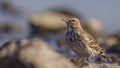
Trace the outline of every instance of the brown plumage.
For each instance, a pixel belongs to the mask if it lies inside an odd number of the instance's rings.
[[[83,29],[81,25],[79,20],[76,18],[70,18],[66,19],[61,19],[66,22],[67,26],[66,39],[66,41],[69,46],[80,58],[80,60],[84,61],[85,62],[92,58],[94,58],[98,56],[101,56],[105,58],[109,61],[111,62],[111,59],[104,51],[99,45],[95,39],[88,33]]]

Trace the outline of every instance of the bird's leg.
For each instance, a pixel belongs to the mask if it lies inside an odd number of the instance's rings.
[[[88,59],[84,57],[80,57],[79,59],[83,64],[84,65],[88,65],[87,59],[88,61]]]
[[[88,65],[88,63],[82,62],[84,61],[80,58],[75,58],[75,57],[71,59],[71,62],[76,65],[81,67],[84,66]]]
[[[79,57],[79,61],[83,62],[83,58],[81,57]]]

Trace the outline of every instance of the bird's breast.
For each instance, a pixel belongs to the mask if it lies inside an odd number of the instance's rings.
[[[75,53],[80,54],[81,50],[84,50],[84,46],[83,48],[84,44],[83,46],[80,38],[77,34],[72,32],[68,32],[66,35],[66,42],[68,45]]]

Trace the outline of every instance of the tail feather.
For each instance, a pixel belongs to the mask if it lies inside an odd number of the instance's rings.
[[[112,62],[112,60],[110,56],[105,53],[102,53],[101,56],[108,60],[110,62]]]

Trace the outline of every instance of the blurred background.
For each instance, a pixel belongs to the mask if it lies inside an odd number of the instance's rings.
[[[35,37],[39,37],[43,39],[54,49],[58,52],[64,55],[69,58],[72,58],[70,57],[75,55],[74,54],[70,49],[65,46],[66,45],[64,41],[65,34],[66,30],[66,26],[65,22],[61,21],[61,18],[65,18],[69,16],[76,16],[80,20],[82,25],[85,30],[95,37],[102,47],[104,47],[108,53],[112,53],[116,54],[120,56],[120,7],[119,9],[120,3],[119,5],[120,1],[118,0],[107,0],[103,1],[99,0],[100,1],[92,0],[87,1],[83,0],[72,0],[74,1],[66,0],[0,0],[0,44],[1,48],[6,42],[16,39],[22,38],[26,38],[31,39]],[[113,48],[114,46],[114,50]]]
[[[48,11],[50,9],[55,8],[59,9],[59,7],[66,7],[66,9],[69,8],[77,12],[79,13],[77,14],[81,14],[81,13],[87,18],[93,18],[97,19],[103,24],[105,29],[107,33],[114,33],[114,32],[119,30],[120,27],[119,26],[120,22],[119,21],[120,16],[119,11],[120,13],[119,5],[120,7],[119,2],[118,0],[116,1],[111,0],[103,1],[97,1],[93,0],[89,1],[80,1],[76,0],[72,1],[67,0],[63,1],[65,0],[58,1],[60,0],[52,0],[54,1],[44,0],[45,1],[38,0],[32,1],[34,0],[25,0],[27,1],[21,0],[11,0],[15,5],[20,7],[21,8],[25,11],[27,16],[30,16],[37,13],[42,13]]]

